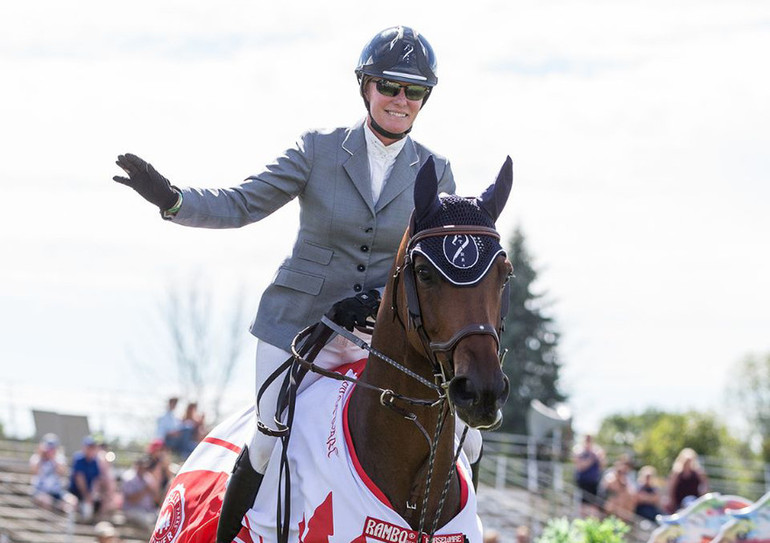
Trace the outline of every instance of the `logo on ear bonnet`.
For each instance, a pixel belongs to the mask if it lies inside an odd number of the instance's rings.
[[[445,259],[454,267],[460,269],[467,269],[471,268],[478,262],[480,251],[475,239],[471,236],[464,234],[448,235],[443,237],[443,251]]]

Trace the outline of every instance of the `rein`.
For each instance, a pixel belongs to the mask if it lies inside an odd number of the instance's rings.
[[[282,511],[280,489],[278,499],[278,540],[284,543],[288,539],[290,471],[286,455],[298,386],[305,373],[310,371],[335,380],[351,382],[357,386],[379,393],[380,403],[415,424],[428,443],[429,451],[425,488],[419,520],[418,534],[428,536],[428,543],[432,541],[444,506],[455,465],[460,454],[468,429],[462,434],[444,483],[430,531],[424,533],[429,495],[433,479],[434,465],[439,439],[448,415],[454,416],[455,408],[448,393],[449,384],[454,375],[452,364],[452,351],[461,340],[471,335],[489,335],[494,338],[501,364],[504,353],[500,352],[499,334],[505,313],[501,313],[500,326],[495,326],[489,323],[471,323],[458,330],[448,340],[441,342],[431,341],[424,326],[418,297],[411,251],[418,242],[429,237],[452,235],[482,235],[501,239],[495,229],[479,226],[450,225],[424,230],[411,236],[406,246],[403,266],[397,267],[393,276],[391,309],[405,331],[417,331],[425,356],[433,367],[434,383],[430,381],[374,348],[361,339],[324,316],[321,321],[302,330],[293,340],[291,346],[292,358],[288,360],[266,380],[258,394],[257,405],[264,390],[288,368],[274,419],[277,429],[271,429],[262,423],[257,412],[259,431],[279,437],[284,442],[281,472],[285,474],[284,485],[285,496]],[[437,395],[436,399],[413,398],[315,365],[313,361],[334,333],[338,334],[417,381]],[[415,406],[441,409],[433,437],[429,435],[415,413],[397,405],[395,401]],[[397,304],[398,280],[403,277],[408,327],[403,321]],[[288,408],[287,423],[280,422],[280,414]],[[415,509],[417,505],[407,502],[407,509]],[[441,364],[439,354],[443,355],[448,364]],[[507,302],[507,290],[503,298]]]
[[[360,338],[324,316],[319,323],[306,328],[297,335],[292,342],[291,349],[295,363],[291,365],[294,374],[298,365],[305,369],[336,380],[349,382],[361,387],[379,392],[381,405],[390,408],[406,419],[414,423],[426,439],[430,450],[426,478],[426,486],[419,518],[418,534],[428,536],[428,543],[432,542],[445,502],[453,472],[451,466],[456,465],[468,431],[468,426],[464,430],[455,451],[452,463],[444,483],[430,532],[424,532],[428,501],[433,475],[435,458],[440,435],[447,417],[447,410],[442,410],[432,439],[414,413],[409,412],[392,403],[396,399],[415,405],[429,407],[443,406],[445,402],[451,406],[445,385],[441,387],[429,381],[372,347]],[[433,401],[408,397],[349,376],[325,369],[315,365],[312,361],[319,350],[308,344],[305,339],[311,336],[328,339],[330,334],[318,331],[318,327],[339,334],[376,357],[384,361],[439,394],[438,398]],[[309,349],[313,356],[306,358],[299,352]],[[415,509],[417,505],[407,502],[407,509]],[[285,506],[289,510],[288,498]],[[298,344],[302,345],[302,349],[297,348]]]
[[[393,401],[398,400],[411,405],[431,408],[440,406],[448,400],[446,390],[429,381],[371,346],[361,339],[324,316],[319,324],[312,325],[299,333],[294,339],[291,346],[292,353],[297,363],[307,370],[335,380],[349,382],[361,387],[379,393],[381,405],[394,411],[404,418],[413,422],[427,440],[429,446],[433,445],[429,435],[417,418],[416,414],[408,411],[396,405]],[[327,370],[316,365],[310,360],[302,356],[296,346],[313,333],[318,326],[326,327],[332,332],[344,337],[366,351],[396,368],[438,394],[435,400],[408,397],[395,392],[391,389],[386,389],[331,370]]]

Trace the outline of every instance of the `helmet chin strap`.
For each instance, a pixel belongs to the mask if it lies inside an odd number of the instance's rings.
[[[398,140],[402,139],[408,135],[412,128],[411,126],[405,131],[401,133],[394,133],[387,130],[377,123],[373,116],[369,112],[369,119],[371,122],[371,127],[377,132],[381,135],[387,138],[391,139]]]

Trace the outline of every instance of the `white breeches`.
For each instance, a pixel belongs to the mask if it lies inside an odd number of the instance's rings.
[[[357,361],[368,356],[368,352],[339,335],[335,335],[331,341],[320,351],[313,363],[324,369],[332,369],[343,364]],[[256,358],[256,387],[257,393],[271,373],[292,355],[276,346],[260,340],[257,345]],[[255,431],[249,449],[249,457],[253,468],[260,473],[264,473],[275,443],[275,438]],[[268,426],[274,426],[273,419],[280,389],[283,379],[278,377],[265,391],[257,407],[260,414],[261,421]],[[300,385],[298,393],[322,376],[309,371],[304,377]],[[371,340],[371,336],[356,332],[368,344]]]

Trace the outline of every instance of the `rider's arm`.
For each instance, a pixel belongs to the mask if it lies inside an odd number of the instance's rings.
[[[181,204],[177,212],[169,219],[181,225],[211,228],[235,228],[261,220],[301,194],[310,175],[313,159],[313,149],[314,133],[310,132],[303,135],[294,147],[290,148],[258,174],[249,177],[238,186],[222,189],[181,188]]]

